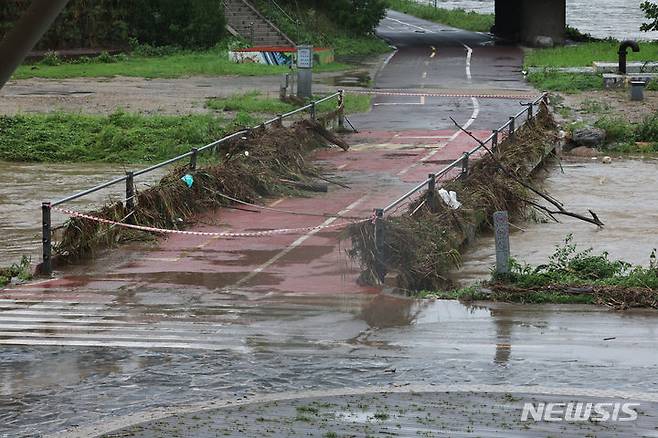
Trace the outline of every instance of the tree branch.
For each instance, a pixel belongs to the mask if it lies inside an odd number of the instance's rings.
[[[599,227],[603,227],[604,225],[594,211],[588,210],[592,218],[576,213],[570,212],[564,208],[564,204],[551,196],[543,192],[522,180],[513,172],[508,169],[498,160],[493,151],[488,148],[485,143],[476,137],[470,132],[457,123],[454,118],[450,117],[453,123],[462,131],[478,143],[489,155],[500,170],[504,172],[507,176],[549,203],[554,206],[556,210],[552,210],[537,203],[526,200],[523,201],[534,207],[542,210],[549,214],[556,221],[555,215],[562,215],[578,219],[590,223]]]

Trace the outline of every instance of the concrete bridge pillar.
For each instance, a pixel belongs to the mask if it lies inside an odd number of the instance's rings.
[[[564,44],[566,33],[566,0],[497,0],[495,7],[496,18],[494,31],[496,35],[531,46],[538,45],[538,37],[550,37],[555,44]]]

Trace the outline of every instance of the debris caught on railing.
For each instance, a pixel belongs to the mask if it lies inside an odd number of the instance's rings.
[[[188,174],[187,174],[180,178],[188,186],[188,188],[192,188],[192,187],[194,183],[194,179],[192,175]]]
[[[438,192],[440,196],[446,205],[454,210],[459,209],[462,205],[457,199],[457,194],[453,191],[447,191],[444,189],[440,189]]]

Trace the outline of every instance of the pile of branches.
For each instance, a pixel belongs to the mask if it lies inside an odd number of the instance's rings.
[[[253,130],[250,135],[222,144],[209,164],[193,171],[187,166],[176,167],[156,185],[135,194],[135,209],[130,211],[124,202],[111,203],[88,215],[120,222],[125,222],[162,229],[183,229],[195,220],[196,214],[231,204],[227,196],[252,203],[259,203],[263,197],[287,194],[298,195],[303,184],[290,184],[297,182],[304,183],[320,177],[321,169],[307,162],[306,156],[309,151],[328,144],[331,135],[319,124],[306,120],[295,123],[292,127],[273,127]],[[82,218],[74,217],[66,222],[60,242],[54,248],[60,259],[71,261],[86,255],[93,254],[95,250],[123,242],[153,237],[146,232],[123,227],[113,226]],[[192,175],[194,180],[191,188],[181,178],[187,174]]]
[[[467,243],[475,238],[479,229],[492,227],[491,218],[494,212],[506,210],[513,216],[526,214],[527,206],[541,205],[533,200],[540,191],[533,187],[533,171],[557,142],[556,126],[549,112],[544,108],[532,121],[516,132],[514,138],[505,138],[494,152],[490,150],[478,160],[472,160],[468,175],[462,176],[437,187],[456,192],[462,207],[455,210],[446,205],[437,193],[425,193],[409,205],[403,214],[392,214],[383,220],[383,250],[378,253],[375,244],[374,225],[370,223],[355,224],[348,231],[352,241],[351,257],[359,262],[362,268],[361,283],[377,284],[383,281],[382,270],[395,276],[398,288],[409,290],[439,290],[451,286],[446,274],[451,270],[460,266],[462,260],[460,252]],[[547,209],[544,214],[556,213]]]

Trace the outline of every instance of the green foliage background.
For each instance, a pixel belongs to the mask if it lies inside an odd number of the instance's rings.
[[[105,47],[127,47],[132,37],[140,42],[156,45],[171,45],[189,48],[206,48],[214,45],[224,36],[225,24],[223,1],[217,0],[71,0],[38,45],[36,49],[49,50],[72,48]],[[0,1],[0,32],[4,35],[20,17],[29,6],[32,0]]]

